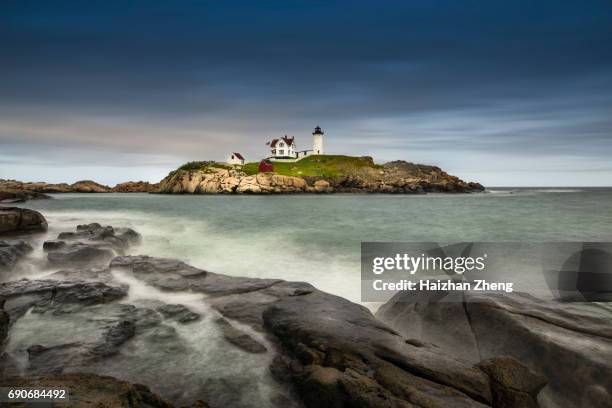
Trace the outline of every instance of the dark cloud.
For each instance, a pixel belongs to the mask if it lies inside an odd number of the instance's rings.
[[[3,58],[0,69],[0,167],[18,177],[20,157],[40,163],[85,161],[99,165],[118,165],[118,158],[126,158],[131,164],[164,168],[194,158],[222,159],[227,151],[239,149],[255,159],[264,153],[263,141],[274,135],[292,133],[307,144],[310,128],[320,122],[328,131],[328,146],[338,152],[374,155],[382,160],[400,158],[439,163],[462,175],[496,170],[495,185],[522,182],[499,163],[521,162],[531,170],[554,168],[559,159],[574,167],[582,183],[589,184],[588,166],[601,173],[600,159],[610,154],[612,93],[612,2],[594,0],[578,2],[488,1],[338,2],[318,1],[129,1],[5,1],[0,8],[0,48]],[[474,160],[500,154],[504,160]],[[124,172],[116,178],[131,178]]]

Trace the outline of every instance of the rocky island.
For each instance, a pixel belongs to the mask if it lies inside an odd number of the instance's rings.
[[[11,207],[0,220],[6,239],[0,242],[0,249],[22,248],[0,271],[0,386],[69,387],[72,407],[248,407],[477,408],[561,407],[566,406],[611,407],[612,334],[608,328],[612,310],[604,304],[570,304],[539,300],[524,294],[502,295],[481,294],[471,300],[463,297],[456,302],[438,302],[446,293],[401,293],[380,308],[375,317],[366,307],[321,291],[304,282],[229,276],[203,270],[178,260],[130,254],[141,238],[138,231],[91,222],[46,238],[42,246],[44,259],[30,260],[41,240],[32,240],[48,227],[42,213]],[[31,261],[42,270],[37,277],[26,279],[15,276],[21,264]]]
[[[259,172],[258,163],[248,163],[244,165],[230,165],[213,161],[191,162],[179,167],[158,183],[150,183],[141,181],[120,183],[113,187],[105,186],[90,180],[79,181],[72,184],[25,183],[13,180],[0,180],[0,201],[15,202],[38,198],[47,198],[46,193],[130,193],[135,192],[171,194],[280,194],[303,193],[380,193],[403,194],[444,193],[467,193],[484,191],[484,187],[479,183],[467,182],[447,173],[438,167],[411,163],[403,161],[394,161],[380,165],[375,163],[371,157],[359,157],[328,155],[314,155],[295,162],[279,162],[274,164],[274,171]]]
[[[237,193],[258,194],[291,193],[380,193],[415,194],[432,192],[447,193],[483,192],[484,187],[477,183],[469,183],[447,173],[437,167],[410,163],[402,161],[394,161],[381,165],[375,164],[371,157],[360,157],[325,155],[314,155],[295,162],[274,162],[274,172],[259,172],[255,163],[247,164],[243,166],[229,166],[213,162],[195,162],[189,163],[172,172],[159,183],[159,193],[176,194],[228,194]]]

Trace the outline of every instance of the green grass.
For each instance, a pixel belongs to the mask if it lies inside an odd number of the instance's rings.
[[[289,176],[324,177],[336,177],[348,173],[353,170],[365,167],[379,168],[383,166],[374,164],[370,157],[358,157],[339,155],[313,155],[296,162],[273,162],[274,169],[274,173]],[[259,162],[255,163],[247,163],[241,169],[248,174],[257,174]]]
[[[204,170],[210,167],[228,169],[232,168],[229,165],[212,161],[193,161],[182,165],[177,170],[193,171]]]

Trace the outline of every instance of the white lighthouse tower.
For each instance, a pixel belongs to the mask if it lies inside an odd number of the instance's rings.
[[[318,125],[314,130],[313,135],[313,154],[316,155],[322,155],[324,154],[323,143],[323,137],[324,133]]]

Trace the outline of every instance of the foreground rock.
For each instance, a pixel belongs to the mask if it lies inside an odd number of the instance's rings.
[[[535,390],[513,390],[507,381],[497,381],[494,388],[491,378],[486,371],[443,353],[437,348],[413,344],[373,317],[367,309],[344,299],[324,293],[305,283],[230,277],[201,270],[178,261],[140,256],[114,258],[111,267],[126,270],[138,278],[162,290],[199,292],[208,294],[210,304],[226,318],[245,324],[272,337],[277,345],[277,356],[270,367],[275,377],[293,387],[307,406],[312,407],[480,407],[492,406],[493,401],[508,401],[507,395],[514,395],[519,392],[531,397]],[[506,370],[517,376],[530,371],[518,362],[490,372]],[[502,407],[519,407],[508,403]]]
[[[174,408],[172,404],[150,391],[149,387],[139,384],[133,384],[110,377],[84,373],[72,373],[52,376],[15,377],[2,379],[0,386],[5,387],[9,386],[23,388],[52,388],[69,390],[69,397],[64,406],[87,408],[113,407],[120,408]],[[30,405],[16,403],[18,404],[11,405],[17,407],[21,406],[25,407]],[[205,408],[207,406],[203,404],[199,407]]]
[[[14,207],[0,207],[0,234],[13,233],[25,233],[42,231],[46,231],[48,226],[46,221],[42,214],[33,210]]]
[[[454,299],[452,294],[444,293],[406,293],[397,295],[377,312],[377,316],[400,333],[423,342],[436,344],[442,352],[455,354],[473,363],[501,356],[511,356],[548,380],[548,384],[539,395],[542,406],[612,407],[612,330],[610,326],[612,307],[608,304],[587,303],[579,304],[540,300],[526,294],[516,293],[508,295],[486,294],[477,295],[466,293]]]
[[[48,254],[48,260],[50,264],[58,266],[84,266],[107,265],[110,260],[118,254],[122,254],[130,246],[140,241],[140,235],[135,231],[129,228],[115,228],[111,226],[103,226],[97,223],[76,226],[76,232],[61,232],[56,239],[47,241],[43,244],[43,248]]]
[[[0,272],[12,270],[18,261],[30,252],[32,251],[32,247],[24,241],[20,240],[4,240],[0,242]]]

